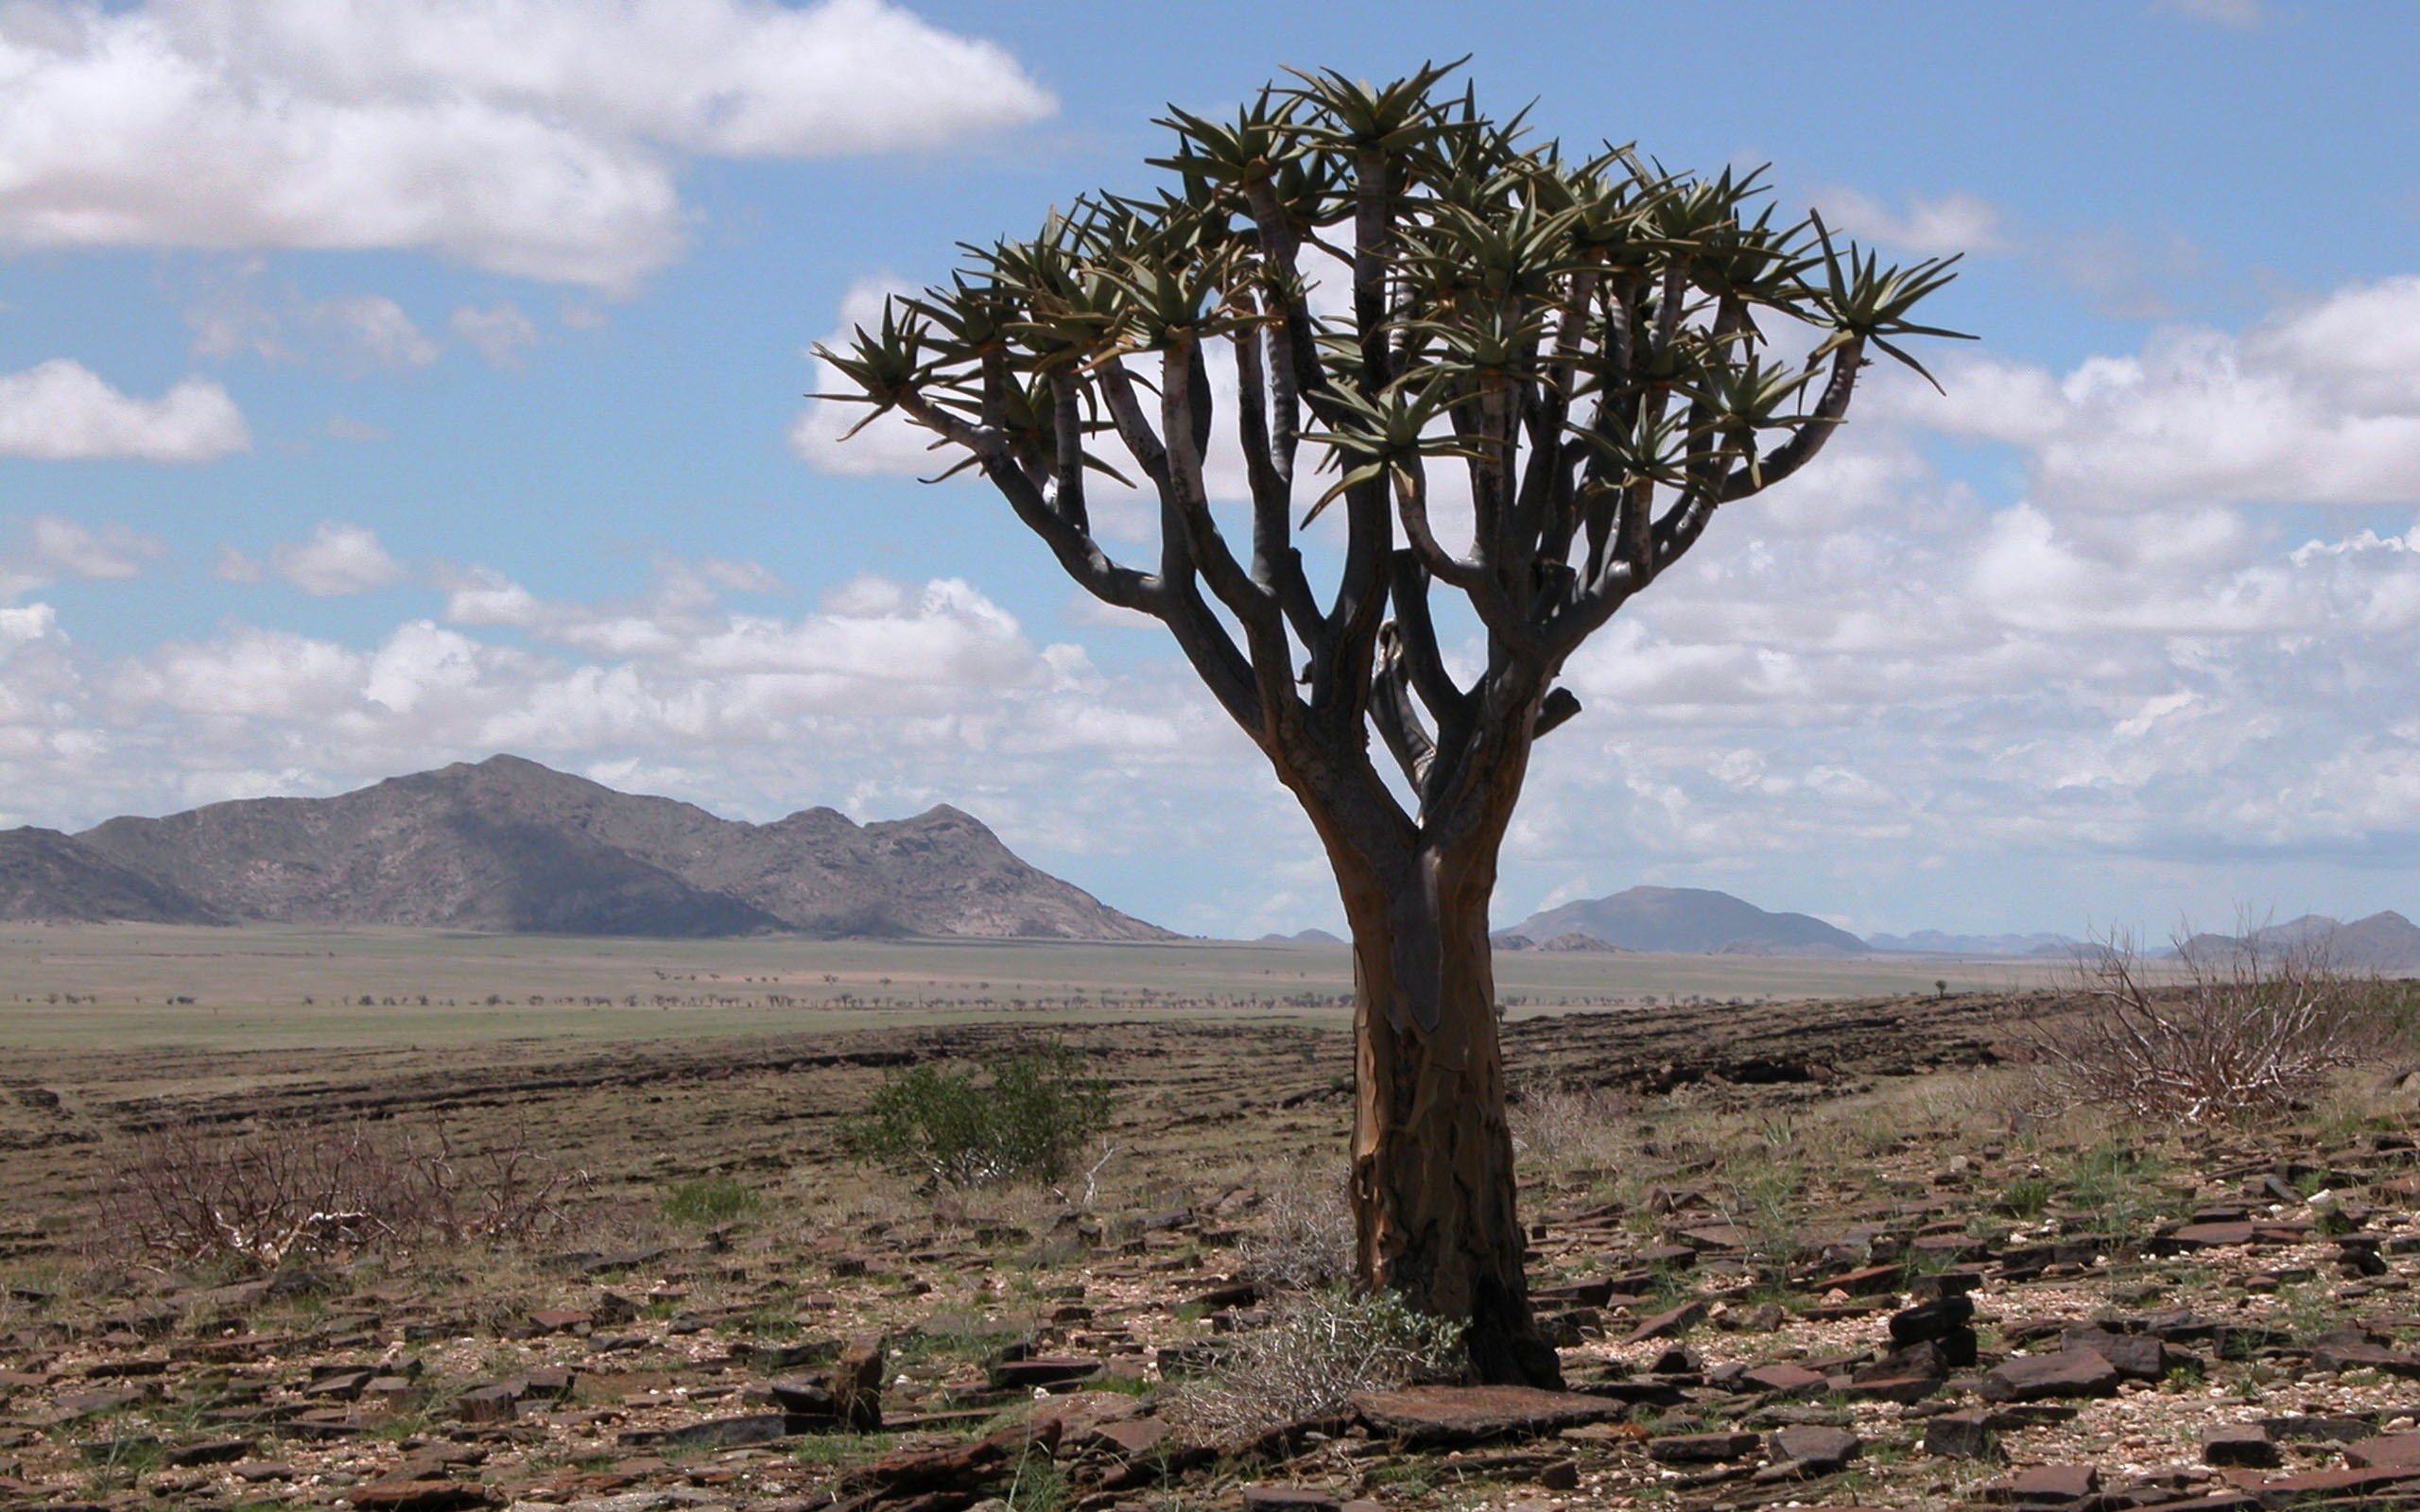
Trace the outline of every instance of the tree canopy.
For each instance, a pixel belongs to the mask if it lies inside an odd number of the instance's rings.
[[[1914,321],[1916,304],[1949,280],[1954,257],[1893,267],[1833,236],[1817,215],[1777,223],[1759,172],[1692,176],[1613,145],[1581,157],[1441,90],[1449,64],[1375,88],[1328,72],[1270,88],[1231,121],[1172,111],[1168,183],[1146,198],[1101,192],[1050,215],[1036,236],[977,246],[950,282],[893,305],[830,362],[877,413],[897,409],[989,478],[1075,580],[1100,599],[1163,619],[1224,709],[1265,747],[1374,728],[1416,795],[1403,824],[1447,821],[1485,765],[1467,760],[1478,730],[1541,695],[1571,650],[1696,543],[1718,509],[1783,481],[1812,458],[1845,414],[1860,370],[1876,353],[1921,369],[1905,338],[1955,334]],[[1204,475],[1219,409],[1207,356],[1216,345],[1234,355],[1233,421],[1249,489],[1249,545],[1239,553],[1219,524]],[[1093,530],[1087,479],[1137,470],[1160,508],[1157,563],[1119,563]],[[1437,584],[1463,594],[1487,636],[1487,670],[1467,685],[1447,673],[1429,597]],[[1305,571],[1296,534],[1331,507],[1347,522],[1340,572],[1323,597]],[[1431,472],[1440,466],[1467,474],[1468,543],[1438,528]],[[1565,694],[1544,707],[1541,732],[1577,709]]]

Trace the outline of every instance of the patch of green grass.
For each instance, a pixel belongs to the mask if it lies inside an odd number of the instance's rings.
[[[764,1205],[762,1195],[731,1176],[715,1176],[674,1184],[665,1194],[661,1202],[665,1216],[672,1222],[699,1228],[712,1228],[754,1213]]]
[[[899,1435],[876,1432],[810,1435],[804,1437],[793,1452],[793,1456],[799,1463],[816,1466],[838,1466],[878,1456],[895,1447]]]
[[[2056,1191],[2056,1184],[2047,1176],[2026,1176],[2013,1178],[2003,1186],[1998,1200],[1998,1208],[2008,1215],[2029,1219],[2036,1217],[2046,1211]]]
[[[1070,1503],[1070,1488],[1065,1474],[1047,1454],[1028,1453],[1021,1459],[1004,1497],[1010,1512],[1063,1512]]]

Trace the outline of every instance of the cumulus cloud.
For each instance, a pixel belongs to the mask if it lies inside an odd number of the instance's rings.
[[[454,335],[473,346],[490,366],[499,368],[517,368],[523,364],[522,351],[539,341],[539,332],[534,322],[510,301],[501,301],[484,310],[469,306],[458,307],[448,321]]]
[[[769,818],[814,802],[843,803],[863,817],[911,812],[945,799],[973,808],[1021,843],[1074,851],[1124,846],[1127,833],[1215,834],[1218,816],[1185,811],[1184,796],[1265,781],[1236,757],[1249,753],[1204,703],[1158,672],[1107,677],[1074,645],[1041,644],[994,601],[962,579],[857,578],[806,611],[777,618],[731,607],[700,563],[665,558],[648,591],[622,602],[544,599],[489,570],[450,567],[446,619],[406,618],[365,645],[241,622],[123,657],[81,652],[66,642],[48,605],[0,610],[0,816],[75,825],[118,811],[150,812],[233,796],[336,788],[502,748],[700,798],[722,811]],[[1086,787],[1070,777],[1089,770],[1130,774]]]
[[[2036,492],[2066,503],[2115,509],[2178,501],[2326,505],[2391,505],[2420,498],[2420,277],[2407,276],[2346,288],[2263,321],[2240,335],[2196,327],[2163,328],[2140,353],[2089,358],[2065,374],[2004,359],[1954,360],[1942,368],[1945,397],[1900,385],[1889,404],[1913,421],[1946,433],[2015,444],[2028,458]]]
[[[2249,30],[2260,26],[2269,19],[2270,9],[2263,0],[2159,0],[2159,9],[2192,19],[2238,30]]]
[[[339,596],[370,592],[395,584],[405,576],[404,565],[387,552],[370,528],[355,524],[323,521],[305,542],[277,545],[270,558],[279,576],[312,596]]]
[[[684,230],[674,173],[684,156],[806,157],[924,148],[1039,120],[1054,103],[999,47],[937,28],[884,0],[827,0],[799,9],[764,0],[617,0],[578,8],[532,0],[164,0],[111,9],[62,0],[20,0],[0,13],[0,237],[25,247],[168,246],[228,249],[428,249],[497,272],[619,290],[677,255]]]
[[[35,568],[90,579],[123,579],[138,576],[144,562],[165,554],[165,544],[157,538],[112,523],[95,527],[58,516],[34,517],[26,525],[27,544],[19,560]]]
[[[311,307],[310,318],[335,332],[345,353],[370,365],[392,369],[424,368],[438,359],[440,347],[424,334],[396,301],[384,296],[361,295],[324,301]]]
[[[78,362],[56,358],[19,372],[0,375],[0,455],[52,460],[126,458],[165,463],[199,462],[251,449],[250,430],[233,400],[217,383],[197,378],[182,379],[156,401],[125,395]]]
[[[251,584],[262,581],[265,576],[262,568],[249,554],[231,544],[221,543],[216,548],[212,574],[220,580],[239,584]]]
[[[1815,198],[1832,228],[1924,257],[1989,253],[2008,250],[2010,244],[2003,231],[2003,218],[1996,206],[1971,193],[1956,192],[1936,198],[1910,196],[1904,211],[1893,211],[1882,201],[1853,188],[1836,187],[1820,191]]]

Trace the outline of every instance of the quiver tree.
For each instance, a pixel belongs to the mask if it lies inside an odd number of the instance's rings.
[[[1335,869],[1355,948],[1357,1069],[1351,1182],[1362,1280],[1460,1320],[1478,1380],[1555,1383],[1557,1363],[1530,1322],[1494,1002],[1487,913],[1500,849],[1536,741],[1580,710],[1556,678],[1581,643],[1691,549],[1720,509],[1784,481],[1819,454],[1876,352],[1906,362],[1912,307],[1951,277],[1945,260],[1898,269],[1834,242],[1818,218],[1776,226],[1754,176],[1668,173],[1619,147],[1580,161],[1437,90],[1446,67],[1375,88],[1327,74],[1270,89],[1226,124],[1174,112],[1170,183],[1149,199],[1103,194],[1051,215],[1036,237],[977,246],[949,284],[890,305],[841,352],[821,352],[861,401],[929,431],[956,471],[977,468],[1083,590],[1164,623],[1211,694],[1260,748],[1310,819]],[[1157,561],[1122,563],[1096,537],[1088,493],[1105,482],[1157,502]],[[1212,497],[1213,440],[1240,456],[1241,499]]]

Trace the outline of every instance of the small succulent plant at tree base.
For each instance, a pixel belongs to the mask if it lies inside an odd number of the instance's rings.
[[[1360,1280],[1460,1324],[1476,1380],[1551,1383],[1560,1372],[1527,1302],[1487,928],[1498,855],[1536,742],[1580,712],[1559,677],[1581,644],[1690,550],[1722,508],[1783,483],[1812,460],[1847,415],[1863,369],[1881,358],[1918,368],[1909,339],[1955,335],[1915,321],[1916,306],[1950,280],[1952,258],[1893,267],[1835,238],[1817,216],[1777,221],[1756,173],[1675,173],[1624,146],[1581,154],[1482,111],[1449,63],[1375,87],[1331,73],[1293,75],[1224,121],[1172,111],[1164,185],[1150,195],[1096,194],[1050,215],[1035,236],[972,246],[966,266],[822,355],[856,401],[929,431],[949,472],[977,471],[1086,592],[1160,620],[1216,700],[1256,744],[1306,814],[1332,864],[1355,941],[1357,1068],[1351,1177]],[[1094,490],[1139,491],[1157,508],[1157,555],[1120,561],[1094,528]],[[1241,500],[1213,499],[1209,460],[1216,432],[1241,458]],[[1450,667],[1440,639],[1466,633],[1483,647],[1467,676]]]

